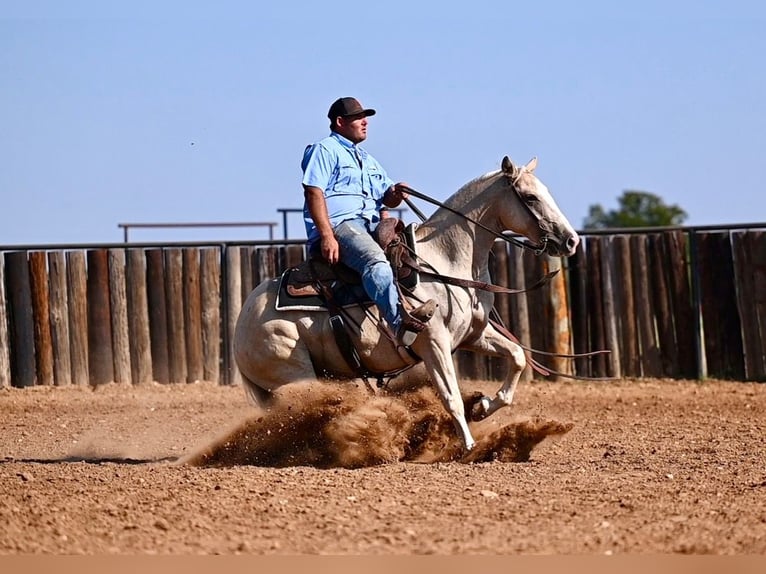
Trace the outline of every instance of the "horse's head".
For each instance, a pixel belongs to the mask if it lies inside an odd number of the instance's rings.
[[[536,249],[554,256],[570,256],[574,254],[579,242],[579,237],[559,208],[547,188],[533,173],[538,161],[534,157],[526,166],[516,166],[507,156],[503,158],[501,174],[505,177],[510,188],[517,198],[524,212],[524,229],[514,229],[526,236],[528,240],[534,243]],[[515,212],[516,222],[519,214]]]

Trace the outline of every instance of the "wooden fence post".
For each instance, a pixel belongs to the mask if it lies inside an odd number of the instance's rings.
[[[225,251],[226,281],[226,338],[227,344],[225,349],[226,357],[226,364],[225,380],[227,384],[242,385],[242,375],[235,362],[233,348],[233,339],[237,320],[242,307],[242,280],[240,260],[240,249],[233,247],[227,247]]]
[[[90,382],[93,386],[114,381],[114,367],[112,342],[111,314],[109,284],[108,254],[106,249],[88,250],[87,257],[88,268],[87,279],[88,336]]]
[[[87,272],[86,267],[86,257],[84,251],[71,251],[66,254],[67,268],[67,288],[69,299],[69,314],[70,352],[72,379],[73,384],[87,385],[90,380],[88,338]]]
[[[766,231],[751,231],[748,241],[750,254],[753,261],[752,274],[755,309],[754,313],[757,318],[758,331],[756,335],[757,339],[755,349],[761,352],[761,358],[762,370],[755,375],[759,381],[766,381]]]
[[[244,301],[247,297],[254,287],[255,280],[254,279],[255,275],[254,264],[254,255],[255,249],[251,246],[238,247],[240,253],[239,262],[240,260],[241,294],[241,300]]]
[[[546,326],[550,334],[550,344],[549,351],[558,355],[571,354],[571,331],[569,319],[569,307],[566,289],[565,276],[561,269],[563,262],[560,257],[552,257],[545,255],[549,272],[559,268],[559,273],[553,277],[548,285],[548,296],[544,303],[547,308],[548,323]],[[560,356],[552,356],[550,365],[553,370],[565,374],[572,374],[571,360]],[[554,376],[553,380],[559,378]]]
[[[575,253],[569,260],[568,272],[572,312],[571,311],[572,323],[573,349],[576,354],[583,354],[591,351],[589,340],[587,293],[587,264],[585,252],[586,239],[583,237]],[[590,363],[588,357],[577,357],[575,361],[575,374],[587,377],[591,376]]]
[[[613,249],[613,238],[608,235],[601,238],[601,264],[602,282],[604,335],[606,344],[611,352],[606,356],[607,376],[618,378],[622,376],[620,343],[618,335],[617,317],[619,313],[617,293],[614,287],[616,270],[615,269]]]
[[[736,300],[736,293],[730,237],[728,233],[705,233],[698,235],[697,245],[699,252],[698,260],[700,268],[700,296],[703,320],[703,327],[708,374],[715,377],[740,380],[744,377],[744,352],[741,333],[741,325]]]
[[[46,256],[43,251],[34,251],[29,253],[30,281],[30,286],[32,297],[32,310],[33,314],[37,384],[49,386],[54,383],[52,340],[50,326],[49,288]]]
[[[165,250],[165,275],[168,321],[168,337],[169,371],[170,382],[175,383],[185,382],[187,378],[187,364],[185,334],[183,289],[182,254],[180,248],[170,248]]]
[[[199,248],[184,248],[183,253],[183,282],[184,320],[186,344],[187,370],[187,382],[194,382],[203,380],[204,376],[203,366],[202,333],[201,317],[202,313],[201,301]]]
[[[619,304],[620,311],[617,318],[619,327],[618,331],[621,341],[621,370],[622,376],[640,377],[640,359],[636,320],[637,322],[634,294],[630,245],[628,235],[616,235],[613,239],[613,244],[615,271],[613,285]]]
[[[130,345],[131,380],[134,385],[153,381],[151,346],[147,290],[147,281],[145,255],[143,249],[128,249],[127,253],[126,272],[128,319],[128,326]]]
[[[736,276],[735,282],[737,286],[736,292],[742,325],[745,375],[748,380],[763,380],[766,375],[766,365],[764,359],[763,340],[760,333],[758,303],[764,301],[764,295],[759,293],[766,285],[757,285],[756,277],[759,270],[758,259],[758,240],[761,234],[749,233],[733,233],[732,238],[732,247],[734,255],[734,269]],[[764,273],[764,269],[760,268],[760,273]],[[761,267],[765,262],[761,261]]]
[[[4,259],[0,252],[0,389],[11,386],[11,380],[9,326],[7,311],[7,305],[5,283],[5,266]]]
[[[672,377],[677,375],[677,348],[673,331],[671,311],[669,300],[666,257],[663,251],[661,234],[650,234],[649,239],[649,249],[651,265],[651,284],[653,291],[653,297],[658,336],[660,347],[660,355],[662,363],[662,375]]]
[[[130,345],[125,270],[125,253],[123,249],[109,249],[108,254],[109,280],[113,356],[114,364],[114,380],[118,383],[131,383]]]
[[[69,311],[67,291],[67,283],[65,259],[63,251],[49,251],[48,260],[50,287],[50,319],[53,354],[54,383],[58,386],[69,385],[72,380],[69,326]]]
[[[665,247],[664,252],[667,262],[672,317],[678,356],[677,373],[685,378],[695,378],[697,370],[697,358],[694,310],[691,293],[689,255],[685,232],[679,230],[665,233],[663,237]]]
[[[586,251],[588,266],[588,307],[590,319],[590,342],[592,350],[612,350],[608,348],[604,327],[604,315],[601,258],[601,245],[598,237],[589,237]],[[591,357],[591,372],[594,377],[607,377],[607,360],[604,354],[599,354]]]
[[[529,314],[528,300],[526,292],[509,296],[509,328],[524,346],[531,347],[531,340]],[[524,249],[511,245],[508,259],[509,273],[509,286],[513,289],[522,289],[526,287],[525,280],[526,276],[524,266]],[[521,374],[520,379],[522,383],[530,381],[533,377],[533,370],[528,366]]]
[[[221,295],[220,291],[221,261],[222,250],[215,248],[207,248],[200,251],[200,273],[201,277],[200,286],[201,296],[203,363],[203,376],[206,381],[220,382],[220,370],[221,344],[223,333],[221,326]]]
[[[5,253],[8,306],[10,318],[11,379],[14,387],[28,387],[36,384],[36,373],[34,339],[34,322],[32,312],[32,299],[30,287],[30,274],[27,253],[23,251]]]
[[[167,299],[166,294],[163,249],[151,249],[146,251],[147,279],[147,299],[149,314],[150,338],[152,362],[152,374],[155,381],[162,383],[170,382],[168,330],[168,318],[166,306]]]
[[[642,372],[641,374],[646,377],[659,377],[662,373],[659,346],[656,339],[650,280],[649,264],[647,256],[647,235],[634,235],[630,237],[632,268],[632,280],[636,305],[637,323]]]

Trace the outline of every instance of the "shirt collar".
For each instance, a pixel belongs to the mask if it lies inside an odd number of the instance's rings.
[[[366,152],[359,146],[355,144],[340,134],[336,132],[331,132],[331,137],[333,137],[344,147],[348,149],[352,152],[356,151],[364,157]]]

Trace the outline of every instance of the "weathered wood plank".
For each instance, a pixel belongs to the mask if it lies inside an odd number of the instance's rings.
[[[34,340],[34,322],[32,310],[32,298],[30,284],[30,274],[27,251],[17,251],[5,253],[8,308],[10,322],[11,380],[13,387],[27,387],[36,385],[36,372]]]
[[[258,284],[267,279],[273,278],[277,276],[277,264],[278,252],[276,248],[272,247],[256,248],[254,253],[255,259],[254,272],[255,270],[255,279],[254,283]]]
[[[590,342],[592,351],[600,351],[604,350],[612,352],[607,343],[605,331],[604,308],[604,300],[601,263],[601,244],[600,237],[589,237],[587,245],[586,254],[588,265],[588,298],[587,303],[590,315]],[[593,377],[607,377],[607,355],[602,353],[591,357],[591,372]]]
[[[130,343],[130,359],[131,379],[133,384],[149,383],[153,381],[152,368],[151,340],[147,288],[147,275],[145,255],[143,249],[128,249],[126,255],[126,282],[128,317],[128,327]]]
[[[110,302],[108,258],[107,249],[96,249],[87,251],[87,294],[89,369],[91,386],[114,382],[114,365],[112,345],[111,311]]]
[[[163,249],[148,249],[146,253],[147,277],[147,300],[148,304],[152,363],[152,375],[155,381],[162,383],[170,382],[170,364],[168,345],[168,319],[166,305],[164,259]]]
[[[10,344],[10,340],[9,336],[10,328],[7,310],[7,301],[5,283],[5,263],[4,258],[0,252],[0,389],[11,386]]]
[[[283,270],[289,268],[294,267],[301,263],[305,258],[305,248],[301,245],[289,245],[285,247],[285,262]]]
[[[761,350],[761,358],[762,370],[755,372],[752,380],[766,381],[766,233],[762,230],[750,230],[748,235],[753,268],[754,312],[757,319],[757,340],[755,348]]]
[[[69,299],[69,318],[70,352],[72,379],[73,384],[82,385],[88,384],[90,380],[89,363],[88,330],[87,280],[86,257],[85,252],[80,250],[67,252],[66,257],[67,288]]]
[[[644,233],[630,236],[632,271],[632,278],[641,362],[641,374],[646,377],[660,377],[662,372],[662,365],[655,327],[649,265],[647,253],[648,238]]]
[[[617,291],[614,286],[616,270],[614,260],[613,237],[609,236],[599,237],[601,249],[601,263],[604,335],[606,346],[610,351],[606,357],[607,377],[622,377],[620,340],[618,334],[618,316],[620,312]]]
[[[219,382],[220,377],[221,344],[223,332],[221,322],[221,251],[216,248],[207,248],[200,251],[200,270],[201,280],[200,284],[202,312],[203,375],[206,381]]]
[[[726,379],[741,380],[744,376],[744,353],[741,332],[741,326],[736,299],[736,291],[729,233],[710,232],[698,234],[697,239],[701,302],[706,362],[709,376]]]
[[[667,269],[666,261],[661,234],[650,234],[648,240],[650,258],[652,299],[654,303],[654,308],[658,337],[663,376],[676,377],[678,373],[678,366],[677,347],[674,335],[668,286]]]
[[[570,288],[573,348],[576,354],[581,355],[591,351],[589,341],[587,295],[586,277],[588,272],[585,251],[585,241],[583,238],[574,255],[568,259],[568,284]],[[574,360],[575,375],[591,377],[590,362],[587,357],[579,357]]]
[[[733,233],[731,238],[734,257],[734,266],[737,298],[741,321],[744,357],[745,377],[749,380],[758,380],[764,376],[764,352],[760,335],[758,311],[756,302],[758,298],[756,282],[756,266],[753,239],[754,235],[745,231]]]
[[[53,355],[54,385],[63,386],[71,384],[72,380],[69,327],[69,310],[67,290],[67,280],[65,258],[64,251],[49,251],[48,256],[49,279],[50,285],[50,320]]]
[[[254,257],[254,248],[251,246],[247,246],[243,247],[240,247],[240,257],[239,257],[241,273],[241,299],[243,303],[246,300],[249,294],[257,283],[255,278]]]
[[[167,248],[165,252],[165,291],[167,299],[168,332],[169,377],[171,383],[180,383],[187,381],[187,363],[185,333],[184,316],[182,251],[178,248]]]
[[[125,249],[109,249],[108,254],[110,300],[112,335],[112,343],[114,366],[114,380],[118,383],[131,383],[130,344],[128,321],[128,311],[125,272]]]
[[[242,384],[242,375],[238,368],[234,359],[233,338],[236,325],[242,306],[242,288],[241,255],[239,248],[228,247],[225,252],[226,280],[225,292],[226,310],[226,346],[224,350],[225,356],[224,378],[226,383],[237,385]]]
[[[641,375],[636,311],[635,307],[632,268],[629,236],[621,234],[613,237],[614,261],[614,278],[613,285],[619,304],[619,311],[617,319],[619,327],[618,331],[621,341],[621,360],[622,376],[638,377]]]
[[[686,233],[680,230],[663,233],[664,252],[667,259],[666,264],[668,272],[674,331],[677,348],[678,364],[678,374],[682,377],[691,379],[696,377],[697,367],[696,339],[694,313],[691,294],[688,245]]]
[[[199,248],[184,248],[183,253],[183,281],[184,321],[186,341],[187,373],[187,382],[194,382],[203,380],[204,376],[203,365],[202,336],[202,319]]]
[[[526,294],[508,295],[509,313],[509,320],[508,325],[509,329],[518,339],[524,345],[528,347],[531,345],[531,338],[528,302]],[[524,253],[521,247],[509,246],[508,273],[509,286],[513,289],[523,289],[525,285]],[[520,381],[525,383],[533,378],[531,367],[527,367],[521,374]]]
[[[46,254],[42,251],[31,251],[29,255],[30,277],[30,287],[32,296],[37,383],[39,385],[54,385],[52,338],[50,324],[49,286]]]
[[[549,317],[549,309],[546,303],[549,296],[548,287],[544,286],[521,295],[526,297],[529,323],[530,347],[537,351],[549,352],[550,348]],[[542,258],[534,255],[528,251],[524,251],[522,256],[525,279],[527,283],[526,287],[539,281],[547,272],[547,266],[543,264]],[[549,364],[550,362],[547,356],[538,355],[537,358],[541,364]],[[532,370],[531,374],[533,378],[543,378],[538,372]]]
[[[562,261],[561,257],[551,257],[546,255],[544,262],[550,272],[559,269],[559,273],[553,277],[547,286],[548,295],[545,300],[547,320],[546,328],[549,334],[549,351],[557,356],[550,356],[548,364],[551,369],[559,373],[573,374],[571,360],[562,356],[572,353],[571,340],[571,331],[569,319],[569,308],[565,280],[565,275],[561,269]],[[550,378],[555,381],[558,376],[554,375]]]

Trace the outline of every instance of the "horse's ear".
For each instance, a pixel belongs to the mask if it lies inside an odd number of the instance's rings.
[[[510,175],[514,174],[517,168],[514,165],[509,157],[505,156],[502,161],[502,171]]]
[[[524,169],[529,172],[533,172],[536,167],[537,167],[537,157],[533,157],[527,164]]]

